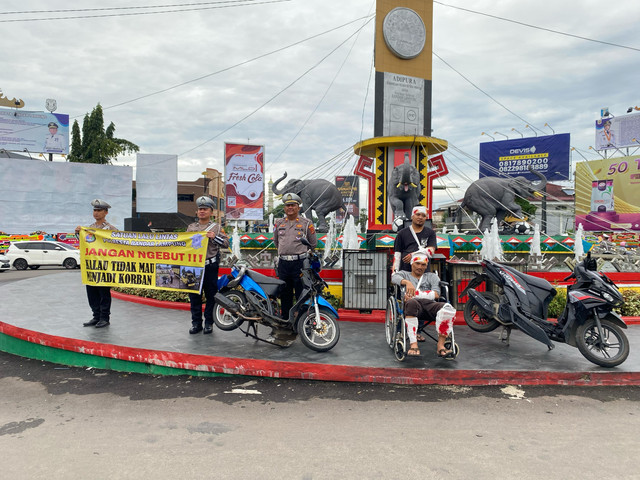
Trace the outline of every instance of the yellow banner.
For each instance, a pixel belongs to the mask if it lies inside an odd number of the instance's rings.
[[[193,293],[201,291],[208,241],[203,232],[156,233],[117,231],[83,228],[79,234],[80,242],[82,282],[87,285],[100,286],[112,286],[180,291]]]

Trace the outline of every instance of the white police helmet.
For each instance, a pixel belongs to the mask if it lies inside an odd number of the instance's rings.
[[[296,203],[299,205],[303,204],[301,199],[297,194],[293,193],[286,193],[282,198],[284,205]]]
[[[198,208],[207,208],[214,209],[214,204],[212,199],[206,196],[200,196],[196,201]]]
[[[94,210],[107,210],[112,207],[106,202],[100,199],[96,199],[91,202],[91,206],[92,205]]]

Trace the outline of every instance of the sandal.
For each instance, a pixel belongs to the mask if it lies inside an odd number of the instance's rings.
[[[448,350],[444,348],[440,348],[437,353],[439,357],[449,360],[453,360],[455,357],[454,353],[452,350]]]
[[[426,339],[423,335],[419,334],[417,334],[417,341],[420,342],[425,342],[426,340]]]
[[[420,356],[420,350],[416,347],[411,347],[407,352],[407,356]]]

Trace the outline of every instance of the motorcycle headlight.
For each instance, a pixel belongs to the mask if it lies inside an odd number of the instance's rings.
[[[608,293],[604,292],[605,293],[602,293],[603,298],[609,302],[614,303],[614,299],[613,296]]]

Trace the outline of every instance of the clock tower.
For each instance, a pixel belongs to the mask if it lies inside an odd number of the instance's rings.
[[[433,2],[429,0],[378,0],[376,15],[375,75],[375,102],[374,137],[385,136],[410,135],[431,136],[432,23],[433,11]]]

